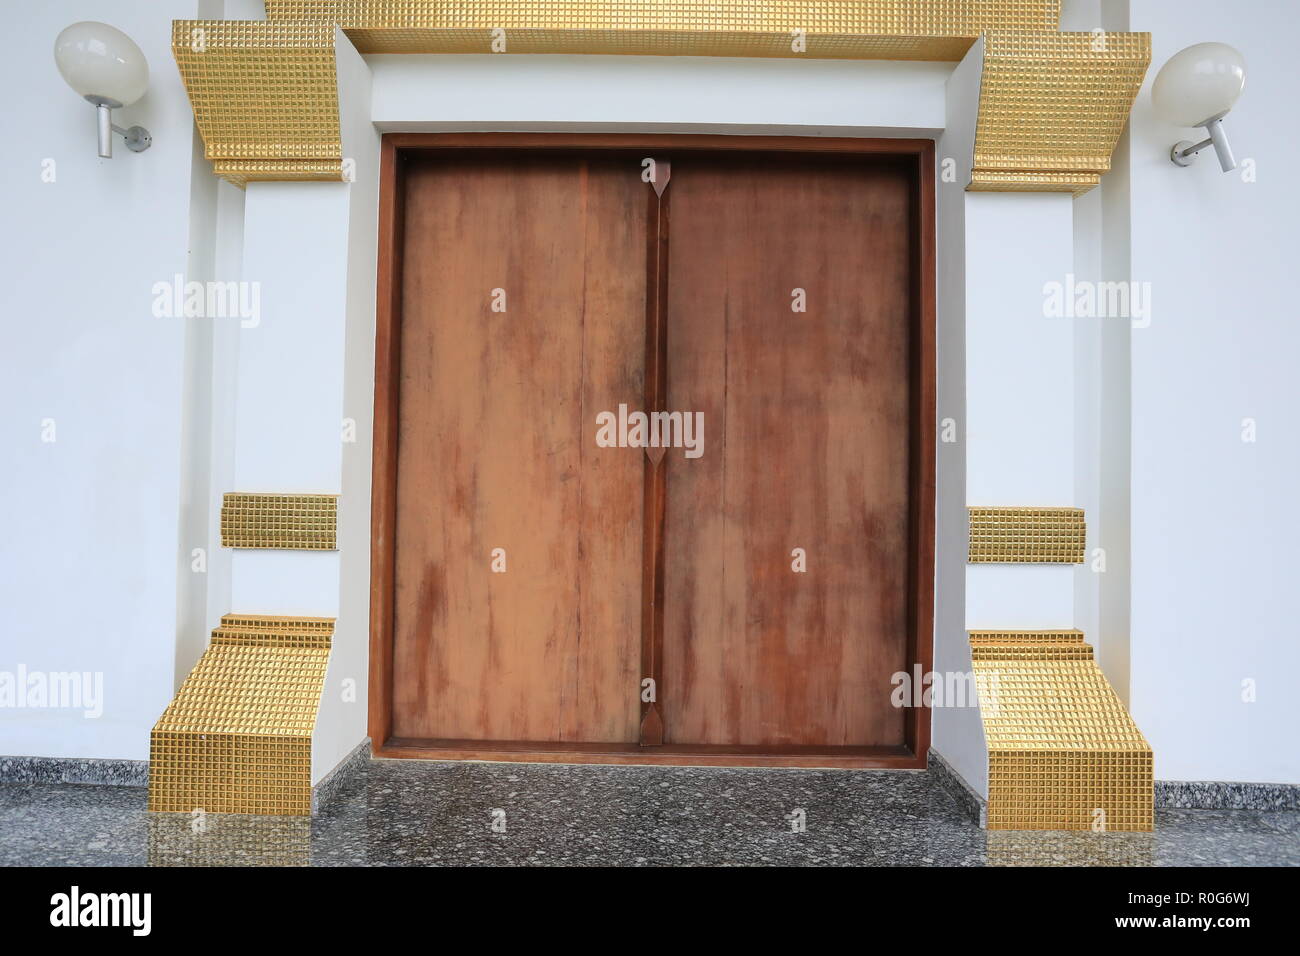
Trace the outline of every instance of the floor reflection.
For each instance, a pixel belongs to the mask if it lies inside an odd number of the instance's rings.
[[[1057,832],[1017,831],[988,831],[986,835],[987,864],[991,866],[1071,866],[1148,867],[1156,864],[1154,833],[1095,833],[1087,831]]]
[[[0,785],[0,865],[153,866],[536,866],[1097,866],[1300,865],[1300,812],[1160,810],[1155,833],[982,831],[969,820],[930,774],[924,772],[721,769],[373,761],[315,818],[148,812],[142,788],[53,784]]]
[[[148,860],[150,866],[305,866],[311,864],[312,822],[310,817],[263,816],[227,814],[146,813]]]

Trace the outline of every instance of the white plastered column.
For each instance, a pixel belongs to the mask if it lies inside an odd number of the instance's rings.
[[[370,492],[369,467],[374,335],[379,137],[370,120],[370,69],[340,31],[335,36],[344,157],[355,181],[334,183],[252,183],[246,188],[242,277],[260,286],[260,319],[254,328],[246,321],[239,340],[232,491],[339,494],[339,550],[333,552],[240,550],[232,553],[230,606],[233,612],[337,617],[333,647],[313,740],[312,783],[316,783],[365,737],[368,645],[369,525]]]
[[[935,672],[970,674],[969,629],[1052,629],[1073,627],[1075,566],[967,565],[967,506],[1074,506],[1074,331],[1068,320],[1045,317],[1044,284],[1064,280],[1074,266],[1073,199],[1065,193],[977,193],[964,190],[970,178],[983,51],[978,42],[948,80],[946,130],[939,143],[940,173],[938,212],[938,417],[940,429],[937,506]],[[987,797],[987,745],[977,707],[942,706],[933,711],[933,746],[979,795]],[[943,440],[947,423],[952,441]]]

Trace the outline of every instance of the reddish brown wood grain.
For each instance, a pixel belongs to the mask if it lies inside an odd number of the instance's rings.
[[[391,735],[392,679],[396,504],[398,389],[405,198],[404,160],[393,139],[384,137],[381,150],[377,286],[376,362],[372,462],[372,519],[368,709],[368,728],[373,748],[381,748]]]
[[[674,224],[669,301],[669,406],[705,412],[706,452],[698,460],[669,455],[664,704],[668,743],[827,747],[897,745],[904,741],[904,712],[891,704],[892,674],[907,670],[910,410],[910,172],[900,165],[761,156],[716,158],[678,164],[674,177]],[[806,572],[793,571],[795,548],[806,554]],[[792,311],[796,288],[806,297],[806,312]]]
[[[637,740],[640,601],[634,586],[641,568],[642,453],[634,449],[598,448],[594,440],[596,412],[641,402],[644,272],[644,190],[633,164],[566,156],[501,159],[480,156],[414,161],[408,169],[400,370],[392,733],[401,737],[442,737],[468,740],[627,741]],[[491,568],[495,549],[504,553],[505,573]]]
[[[933,144],[927,141],[609,134],[390,134],[385,136],[381,188],[379,320],[377,337],[372,566],[370,727],[377,754],[387,756],[624,763],[665,763],[775,766],[923,767],[929,740],[929,713],[918,709],[884,714],[850,702],[860,684],[872,695],[873,677],[899,659],[930,668],[933,612],[934,364]],[[475,618],[469,603],[483,607],[482,594],[467,586],[459,603],[425,600],[425,607],[468,610],[465,628],[445,627],[441,644],[417,624],[415,643],[405,639],[402,621],[420,620],[419,595],[428,595],[429,570],[439,566],[437,548],[421,550],[404,578],[400,572],[409,535],[429,535],[428,516],[407,517],[399,510],[400,488],[413,486],[411,480],[400,482],[400,447],[425,445],[404,432],[400,443],[396,424],[412,414],[412,402],[425,401],[423,420],[436,408],[450,411],[443,425],[459,432],[471,421],[488,436],[496,433],[492,413],[473,407],[446,382],[458,382],[466,388],[480,387],[484,349],[494,353],[486,370],[499,379],[512,360],[523,366],[565,351],[546,347],[578,344],[589,351],[578,373],[582,383],[576,387],[560,373],[541,394],[555,406],[536,418],[539,447],[548,445],[566,430],[560,409],[572,403],[586,403],[584,440],[590,441],[594,425],[594,404],[613,409],[622,399],[635,406],[646,392],[641,370],[603,375],[589,363],[619,365],[618,355],[632,354],[634,366],[646,355],[644,281],[647,275],[646,186],[635,177],[618,176],[617,191],[629,186],[632,192],[607,196],[623,216],[591,216],[593,197],[600,196],[602,177],[593,172],[602,162],[637,166],[644,155],[673,156],[673,190],[679,185],[682,158],[710,161],[711,155],[730,154],[733,161],[759,149],[769,153],[758,161],[769,166],[784,153],[797,167],[813,156],[849,159],[860,166],[895,157],[890,175],[901,174],[907,201],[898,233],[904,246],[905,328],[903,394],[907,432],[901,469],[907,491],[901,550],[903,609],[901,648],[897,640],[875,640],[876,651],[854,658],[852,648],[848,662],[855,683],[847,697],[831,695],[831,703],[814,704],[803,692],[809,688],[820,694],[827,686],[817,664],[801,664],[806,672],[781,676],[771,666],[811,659],[798,649],[813,650],[812,661],[844,652],[835,646],[836,616],[845,613],[816,594],[831,582],[821,581],[791,602],[766,603],[762,593],[772,569],[747,562],[742,578],[732,574],[723,594],[734,592],[737,580],[747,580],[740,603],[729,597],[721,606],[734,622],[737,608],[746,616],[757,613],[760,623],[753,649],[736,643],[734,630],[723,645],[729,653],[716,656],[725,667],[714,666],[713,677],[745,675],[745,667],[758,667],[768,682],[763,696],[772,691],[785,728],[773,731],[771,718],[719,684],[717,698],[725,703],[721,710],[692,694],[685,673],[673,671],[673,639],[666,637],[655,663],[665,671],[659,690],[666,715],[679,705],[687,722],[676,722],[684,734],[675,737],[670,715],[667,742],[660,746],[638,746],[637,684],[642,675],[645,619],[640,582],[644,564],[642,522],[653,517],[642,513],[654,484],[645,481],[644,451],[622,449],[622,459],[588,459],[578,472],[586,476],[588,467],[613,468],[621,479],[633,475],[631,497],[608,470],[585,482],[584,488],[608,488],[614,511],[628,518],[629,536],[607,524],[596,538],[613,543],[602,553],[590,535],[569,533],[579,556],[555,554],[556,544],[544,550],[556,573],[549,581],[569,580],[568,607],[550,586],[505,600],[496,593],[499,609],[514,603],[529,610],[528,617],[550,622],[544,626],[524,628],[547,635],[539,639],[525,638],[522,631],[503,634],[495,617]],[[453,352],[466,361],[444,364],[422,376],[404,349],[407,298],[429,307],[428,295],[403,295],[414,288],[406,269],[426,271],[436,248],[437,257],[462,264],[457,272],[463,277],[501,251],[477,247],[479,256],[470,255],[464,242],[430,246],[425,226],[406,228],[403,216],[417,205],[409,197],[403,170],[427,160],[462,162],[467,175],[496,163],[514,167],[516,178],[545,156],[551,161],[573,162],[579,150],[587,162],[585,186],[577,189],[588,235],[594,222],[625,230],[627,258],[638,261],[623,272],[639,287],[613,309],[631,319],[619,332],[590,340],[586,329],[577,339],[558,314],[572,311],[554,303],[557,326],[547,322],[548,338],[530,350],[499,350],[481,329],[467,332],[480,348]],[[457,229],[489,231],[501,237],[526,209],[537,222],[545,205],[553,225],[570,237],[576,221],[557,205],[546,206],[544,197],[534,196],[520,206],[529,189],[521,187],[511,210],[490,199],[482,209],[462,200],[462,215],[451,218]],[[764,479],[740,479],[735,472],[721,483],[752,508],[778,507],[781,496],[766,486],[773,465],[753,450],[743,452],[743,458],[763,458]],[[540,515],[504,509],[505,515],[520,517],[523,529],[540,530],[544,521],[575,513],[564,493],[572,479],[536,484],[545,491]],[[818,535],[819,547],[853,556],[855,547],[836,531],[843,521],[794,508],[790,530],[811,526]],[[455,704],[429,703],[429,678],[446,679],[452,666],[465,682],[492,691],[491,696],[475,695],[436,695]],[[796,344],[774,382],[760,383],[798,404],[816,404],[819,396],[786,388],[781,376],[810,360]],[[736,352],[763,364],[771,331],[760,326],[758,337],[731,339],[724,329],[723,355]],[[602,617],[624,624],[625,639],[585,642],[573,636],[591,632],[565,625],[583,618],[588,625]],[[631,563],[631,577],[613,589],[625,597],[610,602],[599,588],[573,586],[587,575],[610,582],[621,574],[601,571]],[[662,542],[666,563],[660,581],[667,587],[672,581],[674,537],[673,496],[668,493]],[[746,419],[745,431],[782,426],[769,405],[732,413],[734,419]],[[511,237],[501,247],[515,250],[515,263],[522,248],[536,275],[542,271],[535,253],[543,238],[526,230],[524,237]],[[457,512],[418,480],[413,484],[427,509],[442,509],[444,521],[455,523]],[[492,629],[495,657],[456,645],[485,626]],[[738,546],[742,552],[765,551],[772,540],[787,533],[746,533]],[[612,265],[622,253],[585,244],[580,257],[587,269],[596,261]],[[848,390],[838,386],[819,398],[829,408],[841,408],[845,395],[864,385],[849,376]],[[878,621],[897,622],[897,608],[869,593]],[[689,371],[690,362],[674,347],[665,365],[671,374]],[[611,692],[591,690],[630,681],[632,688],[611,711]],[[654,609],[662,625],[672,625],[675,603],[668,596]],[[818,447],[819,437],[795,435],[795,457]],[[583,280],[583,323],[592,322],[592,282]],[[769,618],[773,612],[785,614],[787,639],[777,640]],[[469,525],[479,533],[515,522],[484,522],[469,511]],[[706,423],[707,456],[717,451],[719,435],[713,422]],[[726,371],[725,385],[748,378],[744,361]],[[424,464],[441,461],[435,471],[454,476],[458,473],[450,458],[428,458]],[[778,487],[789,488],[791,465],[777,462]],[[546,280],[563,286],[572,276],[562,264]],[[711,728],[694,743],[689,740],[692,719]],[[677,457],[664,488],[674,488],[682,461]],[[710,679],[710,662],[689,678],[697,684]],[[432,208],[446,201],[427,189],[424,202]],[[593,285],[597,301],[610,292],[603,281]],[[605,386],[618,379],[614,392],[629,391],[630,398],[618,399]],[[854,227],[837,219],[842,210],[824,218],[824,223]],[[537,546],[525,546],[524,557],[532,562],[539,552]],[[518,408],[529,403],[522,389],[512,400]],[[741,666],[725,663],[735,649],[740,651]],[[727,728],[726,707],[742,717]],[[489,467],[484,481],[505,481]],[[598,225],[594,233],[604,245],[610,238]],[[416,371],[413,380],[398,377],[398,369]],[[830,626],[804,627],[798,622],[830,622]],[[506,194],[511,188],[500,181],[494,192]],[[515,553],[508,550],[511,572],[515,572]],[[421,347],[429,350],[441,341],[433,338]],[[482,452],[492,443],[484,438],[477,449]],[[753,730],[759,743],[744,743]],[[788,571],[790,558],[786,547],[783,567]],[[463,464],[466,448],[459,444],[458,453]],[[701,553],[700,564],[707,566],[709,554]],[[697,360],[702,366],[713,360],[706,355]],[[566,392],[566,381],[582,398]],[[709,734],[725,742],[709,743]],[[810,548],[810,570],[816,557]],[[556,264],[542,255],[541,263]],[[792,342],[778,343],[788,350]]]

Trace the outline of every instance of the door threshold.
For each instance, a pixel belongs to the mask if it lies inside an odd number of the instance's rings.
[[[632,744],[601,743],[563,744],[534,742],[453,740],[393,737],[374,749],[375,758],[547,763],[552,764],[667,765],[685,766],[822,769],[926,769],[926,759],[905,746],[836,747],[832,748],[804,747],[781,748],[707,745],[666,745],[647,748]]]

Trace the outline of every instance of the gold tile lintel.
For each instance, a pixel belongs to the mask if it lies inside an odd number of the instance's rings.
[[[1059,33],[1060,0],[967,0],[939,5],[897,0],[752,0],[722,6],[710,0],[677,0],[671,5],[632,0],[535,0],[490,4],[451,4],[438,0],[266,0],[266,21],[175,21],[172,47],[215,173],[242,187],[252,181],[338,181],[344,178],[334,47],[336,25],[362,53],[491,53],[500,39],[503,53],[618,54],[957,61],[981,35],[986,41],[970,191],[1084,193],[1100,182],[1151,58],[1148,33]]]

